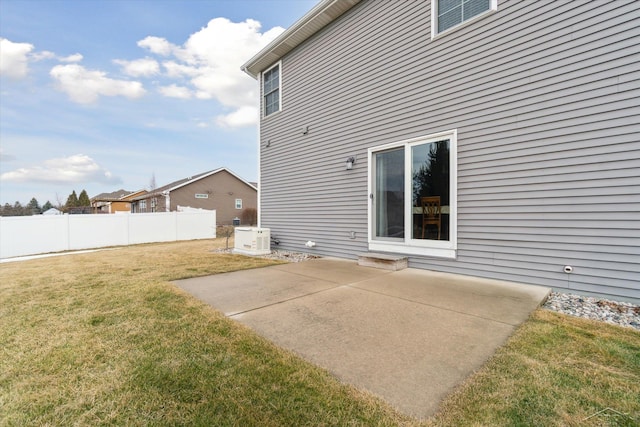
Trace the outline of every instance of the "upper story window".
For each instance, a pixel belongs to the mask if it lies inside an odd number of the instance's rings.
[[[497,10],[497,0],[432,0],[432,37],[457,26],[463,23],[490,11]]]
[[[273,113],[280,111],[281,103],[281,81],[280,74],[281,62],[278,63],[262,73],[262,80],[264,116],[267,116]]]
[[[242,209],[242,199],[235,199],[235,208],[238,209]]]

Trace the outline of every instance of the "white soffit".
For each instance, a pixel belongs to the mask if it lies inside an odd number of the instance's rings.
[[[285,55],[299,45],[336,19],[362,0],[323,0],[311,10],[241,67],[242,70],[254,78],[262,71],[279,60]]]

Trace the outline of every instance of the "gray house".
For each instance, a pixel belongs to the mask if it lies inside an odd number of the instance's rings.
[[[640,2],[634,0],[584,1],[562,0],[424,0],[420,1],[324,0],[242,67],[261,84],[259,225],[269,228],[284,249],[316,252],[321,255],[355,259],[361,253],[378,252],[407,255],[410,267],[554,287],[574,292],[640,300]],[[316,243],[312,250],[303,245],[309,241]]]

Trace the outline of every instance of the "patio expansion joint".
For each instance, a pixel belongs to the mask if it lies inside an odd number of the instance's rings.
[[[352,286],[370,279],[365,279],[346,284],[339,282],[326,279],[321,279],[328,283],[334,285],[318,291],[306,293],[305,294],[285,299],[272,303],[236,312],[226,313],[224,314],[230,318],[255,311],[274,306],[295,300],[318,294],[342,287],[352,287],[355,289],[359,289],[359,288]],[[283,270],[280,271],[285,271],[289,274],[307,278],[315,279],[319,278],[315,275],[309,275]],[[392,273],[392,271],[381,271],[381,275]]]
[[[503,321],[458,310],[454,310],[444,307],[414,300],[414,299],[400,297],[382,292],[376,291],[355,286],[357,283],[352,284],[345,285],[345,286],[367,292],[380,295],[387,297],[420,305],[428,307],[432,307],[437,309],[459,314],[501,324],[513,327],[518,326],[512,323]]]
[[[318,291],[305,293],[305,294],[285,299],[272,303],[236,312],[225,313],[225,316],[230,318],[255,311],[285,303],[291,301],[303,298],[325,292],[342,287],[347,287],[369,280],[369,278],[360,280],[345,284],[341,282],[323,278],[322,280],[332,285],[334,285]],[[289,274],[306,278],[318,279],[318,275],[308,274],[303,274],[298,272],[294,272],[284,269],[278,269],[279,265],[271,267],[275,270],[279,270]],[[381,275],[392,273],[392,271],[380,271]]]
[[[315,279],[319,279],[318,274],[305,274],[297,272],[293,272],[286,269],[281,269],[277,268],[282,266],[281,265],[277,265],[270,267],[276,270],[288,273],[289,274],[307,278]],[[321,280],[338,285],[342,286],[343,285],[349,285],[342,282],[329,279],[325,278],[321,278]],[[393,273],[395,271],[387,270],[379,270],[379,274],[382,275]],[[359,280],[352,282],[354,284],[369,280],[370,278]],[[284,264],[285,266],[288,264]]]
[[[306,293],[302,295],[297,296],[281,300],[273,303],[267,304],[260,306],[237,312],[225,313],[227,317],[231,318],[248,313],[264,309],[270,307],[275,306],[314,295],[329,291],[346,285],[338,284],[334,284],[336,285],[318,291]]]

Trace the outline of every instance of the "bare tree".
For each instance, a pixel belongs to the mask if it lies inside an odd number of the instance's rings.
[[[58,193],[56,192],[55,196],[56,204],[54,207],[61,211],[63,210],[64,204],[62,201],[62,199]]]
[[[224,249],[228,250],[229,248],[229,239],[234,233],[235,228],[232,226],[226,225],[228,226],[222,226],[218,227],[217,234],[218,237],[225,237],[226,239],[226,248]]]
[[[247,208],[243,210],[241,217],[242,224],[250,225],[254,225],[257,224],[257,210],[254,208]]]

